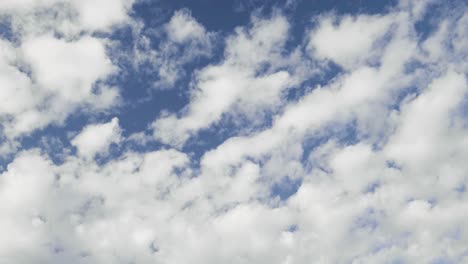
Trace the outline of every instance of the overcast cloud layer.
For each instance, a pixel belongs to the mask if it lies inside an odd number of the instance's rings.
[[[375,8],[368,0],[347,10],[339,0],[324,8],[319,1],[225,1],[232,17],[217,14],[215,8],[202,12],[197,3],[138,0],[1,0],[0,9],[0,263],[125,263],[198,264],[419,263],[468,263],[468,7],[465,1],[410,0],[390,1]]]

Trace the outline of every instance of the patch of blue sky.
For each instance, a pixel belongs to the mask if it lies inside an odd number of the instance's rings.
[[[372,183],[366,188],[367,189],[363,192],[368,193],[375,193],[377,190],[381,185],[382,184],[378,181],[376,181]]]
[[[11,21],[8,19],[4,18],[0,18],[0,39],[5,39],[9,41],[14,41],[15,37],[14,34],[11,29]]]
[[[461,194],[466,192],[466,185],[464,184],[459,184],[455,189],[455,191]]]
[[[451,0],[449,1],[433,1],[429,4],[428,8],[429,12],[426,12],[420,20],[415,23],[414,27],[420,41],[425,41],[438,27],[440,22],[440,17],[442,17],[446,14],[451,14],[452,18],[463,14],[463,9],[458,8],[461,6],[466,5],[466,1],[460,0]]]
[[[273,184],[270,195],[272,198],[279,197],[281,201],[285,201],[286,200],[290,197],[295,194],[300,187],[302,183],[302,179],[293,179],[287,176],[285,176],[278,182]]]

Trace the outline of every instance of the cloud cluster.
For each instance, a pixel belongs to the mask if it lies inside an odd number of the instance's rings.
[[[190,102],[179,115],[173,114],[166,115],[156,120],[153,124],[155,138],[167,144],[181,146],[194,134],[220,121],[224,115],[232,115],[238,118],[246,118],[255,123],[259,117],[263,118],[263,113],[281,105],[285,90],[299,84],[312,74],[313,70],[303,68],[307,62],[297,61],[297,57],[303,54],[298,50],[286,51],[284,47],[286,43],[290,25],[286,18],[279,14],[273,14],[270,18],[264,18],[252,17],[251,25],[247,28],[239,27],[235,29],[235,33],[226,39],[224,59],[221,63],[207,66],[196,73],[193,90]]]
[[[177,112],[154,113],[154,120],[145,131],[128,137],[118,117],[109,118],[106,122],[90,122],[69,140],[72,149],[60,163],[54,162],[43,149],[20,149],[0,175],[0,234],[9,234],[0,237],[0,263],[275,263],[282,264],[323,263],[464,263],[468,261],[468,196],[466,190],[468,179],[468,124],[467,120],[468,70],[468,7],[460,2],[458,10],[442,9],[434,24],[424,35],[416,29],[436,5],[430,1],[403,1],[379,15],[326,13],[312,18],[300,41],[292,42],[293,19],[276,9],[266,16],[254,13],[249,24],[237,27],[224,40],[224,55],[192,72],[188,104]],[[93,13],[85,8],[87,1],[69,1],[78,16],[68,21],[86,33],[72,36],[62,31],[64,23],[53,29],[65,36],[34,33],[25,25],[18,40],[1,40],[0,81],[0,115],[3,137],[11,139],[56,122],[63,122],[76,108],[87,106],[96,109],[110,108],[118,97],[118,92],[103,81],[118,70],[106,50],[106,39],[87,33],[107,29],[126,19],[130,1],[100,2],[114,6],[90,26]],[[164,38],[158,45],[136,50],[167,85],[172,87],[176,80],[163,75],[164,67],[175,57],[173,74],[183,70],[183,65],[202,53],[211,56],[212,35],[183,8],[161,25]],[[184,148],[189,140],[197,141],[202,131],[218,127],[232,130],[231,136],[212,149],[205,149],[199,159]],[[57,1],[4,1],[0,9],[32,13],[31,6],[62,5]],[[142,144],[163,143],[155,149],[135,149],[128,143],[135,139],[140,134]],[[122,147],[118,155],[109,155],[112,144]],[[289,96],[290,91],[301,91],[295,99]],[[138,36],[136,42],[142,43],[146,37]],[[324,75],[327,82],[318,83]]]
[[[124,23],[129,18],[127,12],[131,5],[132,1],[61,1],[57,0],[37,1],[21,0],[23,1],[1,1],[0,6],[0,17],[10,25],[11,38],[1,38],[1,58],[0,82],[2,86],[0,93],[1,106],[0,113],[2,142],[0,146],[1,155],[10,153],[19,147],[16,139],[53,124],[61,124],[74,112],[81,109],[86,109],[93,112],[108,109],[118,102],[119,92],[117,88],[106,84],[106,80],[120,70],[112,62],[107,52],[108,39],[101,37],[97,37],[94,33],[111,31],[114,26]]]
[[[145,25],[140,23],[135,22],[135,27],[136,37],[132,60],[136,68],[140,73],[144,74],[154,81],[153,88],[160,90],[171,89],[182,79],[187,77],[185,68],[187,64],[193,63],[202,58],[209,58],[212,54],[216,40],[216,33],[207,31],[195,18],[193,18],[190,11],[186,9],[182,9],[175,12],[170,19],[156,30],[153,28],[147,29],[148,33],[145,33]]]

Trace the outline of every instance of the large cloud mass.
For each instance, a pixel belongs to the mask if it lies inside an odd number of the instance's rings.
[[[0,263],[276,263],[280,264],[331,263],[468,263],[468,121],[468,7],[461,1],[446,3],[403,0],[376,13],[309,12],[305,28],[299,26],[289,5],[252,11],[249,22],[222,33],[208,28],[186,8],[176,10],[153,26],[139,16],[134,1],[98,1],[24,0],[0,2],[0,17],[6,24],[0,42],[0,206]],[[177,107],[159,107],[167,94],[178,98]],[[139,119],[149,120],[139,129],[133,128]],[[143,89],[144,99],[134,97]],[[134,86],[146,81],[145,89]]]

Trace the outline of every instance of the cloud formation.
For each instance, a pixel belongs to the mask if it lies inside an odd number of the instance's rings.
[[[0,235],[0,263],[279,263],[464,263],[468,261],[467,179],[468,135],[467,109],[468,82],[468,6],[461,1],[446,3],[402,0],[375,13],[310,12],[304,28],[290,11],[281,10],[280,2],[270,10],[253,10],[248,23],[217,33],[187,8],[173,10],[152,29],[147,20],[138,17],[140,1],[20,1],[0,2],[1,19],[9,21],[11,36],[0,38],[0,157]],[[137,88],[131,85],[135,79],[145,79],[147,86],[140,89],[152,95],[145,105],[133,101]],[[56,160],[50,146],[32,144],[38,134],[50,144],[60,144],[61,160]],[[157,106],[173,96],[181,107],[168,109]],[[143,130],[133,129],[137,120],[148,120]],[[116,38],[127,31],[132,40]],[[136,75],[124,80],[130,67]]]

